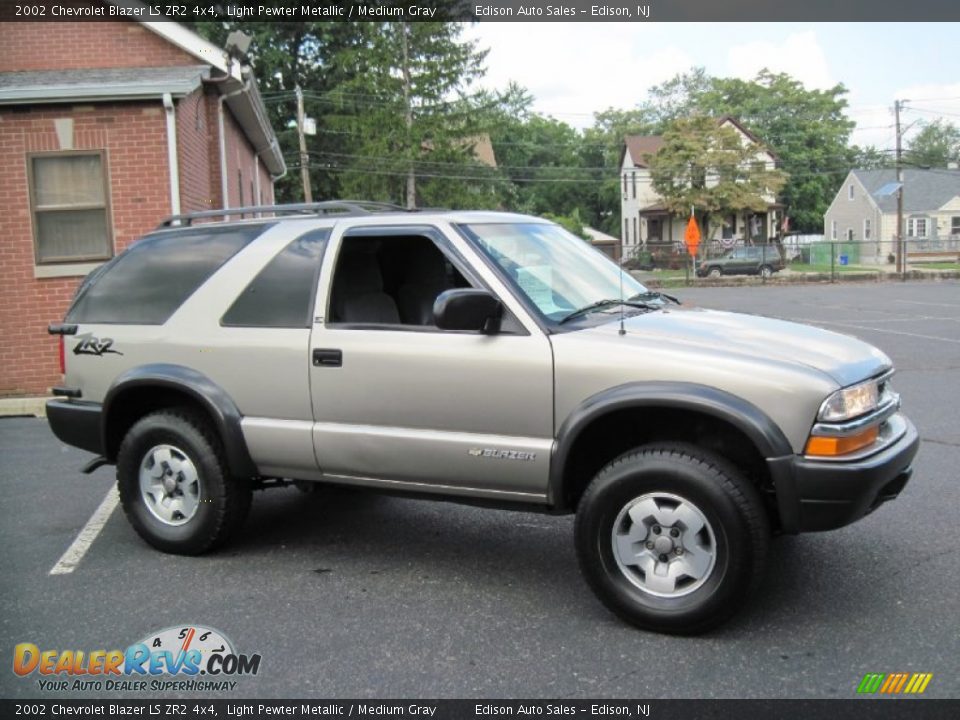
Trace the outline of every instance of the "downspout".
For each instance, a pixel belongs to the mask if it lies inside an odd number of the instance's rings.
[[[171,215],[177,216],[181,214],[179,173],[177,139],[175,108],[171,93],[164,93],[162,98],[165,111],[168,157]]]
[[[236,90],[229,93],[223,94],[218,98],[218,119],[220,164],[221,182],[221,194],[223,209],[230,209],[228,190],[227,163],[225,133],[224,110],[224,103],[227,99],[244,93],[248,91],[249,78]],[[224,219],[229,221],[231,218],[228,213]]]

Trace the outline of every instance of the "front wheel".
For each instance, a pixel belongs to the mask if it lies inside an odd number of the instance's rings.
[[[717,267],[711,267],[708,271],[707,276],[713,278],[717,278],[721,277],[722,273],[721,269]]]
[[[764,278],[771,278],[774,272],[772,267],[765,265],[760,267],[760,275]]]
[[[136,422],[123,439],[117,455],[117,480],[122,506],[132,526],[145,541],[163,552],[190,555],[201,554],[225,542],[240,527],[251,504],[251,487],[248,481],[230,477],[219,440],[203,417],[187,408],[155,411]]]
[[[599,599],[621,618],[644,629],[677,634],[693,634],[707,631],[728,619],[742,604],[761,579],[770,534],[767,517],[756,490],[726,461],[689,444],[660,444],[640,447],[611,462],[593,480],[579,503],[575,529],[575,544],[582,573]]]

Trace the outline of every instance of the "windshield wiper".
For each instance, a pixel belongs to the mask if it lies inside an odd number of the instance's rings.
[[[681,301],[677,298],[671,295],[657,291],[645,291],[647,292],[640,293],[630,297],[629,300],[633,301],[638,300],[663,299],[667,300],[677,305],[682,305]]]
[[[603,299],[592,303],[573,311],[558,321],[561,324],[594,311],[602,309],[606,307],[621,305],[648,310],[655,310],[660,309],[660,305],[635,300],[631,298],[630,300],[608,299]]]

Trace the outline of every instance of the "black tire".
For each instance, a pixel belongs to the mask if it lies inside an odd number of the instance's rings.
[[[773,268],[768,265],[762,265],[759,270],[759,274],[764,278],[769,278],[773,276],[774,272]]]
[[[250,480],[230,477],[219,439],[203,416],[188,408],[176,408],[162,410],[143,417],[130,428],[120,446],[117,458],[117,480],[121,502],[128,519],[138,534],[148,543],[163,552],[186,555],[198,555],[222,545],[240,528],[250,508],[252,493]],[[173,446],[188,459],[196,470],[200,500],[193,515],[178,525],[167,524],[149,509],[140,488],[140,468],[151,449],[163,445]]]
[[[579,502],[575,526],[575,542],[581,571],[593,591],[606,606],[624,620],[644,629],[673,634],[698,634],[714,628],[732,616],[757,587],[761,580],[770,538],[769,522],[758,492],[730,463],[690,444],[651,444],[632,450],[607,465],[596,475]],[[613,538],[614,524],[623,509],[641,497],[660,493],[672,495],[695,507],[707,521],[713,539],[712,568],[698,586],[692,581],[688,593],[677,596],[658,596],[641,587],[647,577],[617,561]],[[652,527],[645,541],[654,539]]]
[[[722,272],[721,268],[717,267],[710,267],[707,272],[707,277],[717,278],[722,276]]]

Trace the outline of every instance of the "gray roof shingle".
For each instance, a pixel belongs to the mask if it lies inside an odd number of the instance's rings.
[[[8,72],[0,73],[0,103],[31,102],[54,102],[62,100],[96,99],[101,100],[141,97],[169,92],[177,95],[187,94],[200,85],[201,81],[211,73],[208,65],[145,68],[113,68]]]
[[[960,195],[960,171],[941,169],[911,169],[904,169],[904,212],[909,213],[927,212],[938,209],[955,197]],[[857,169],[852,172],[864,186],[884,213],[896,212],[897,200],[896,193],[879,197],[875,194],[885,185],[896,181],[896,169],[861,170]]]

